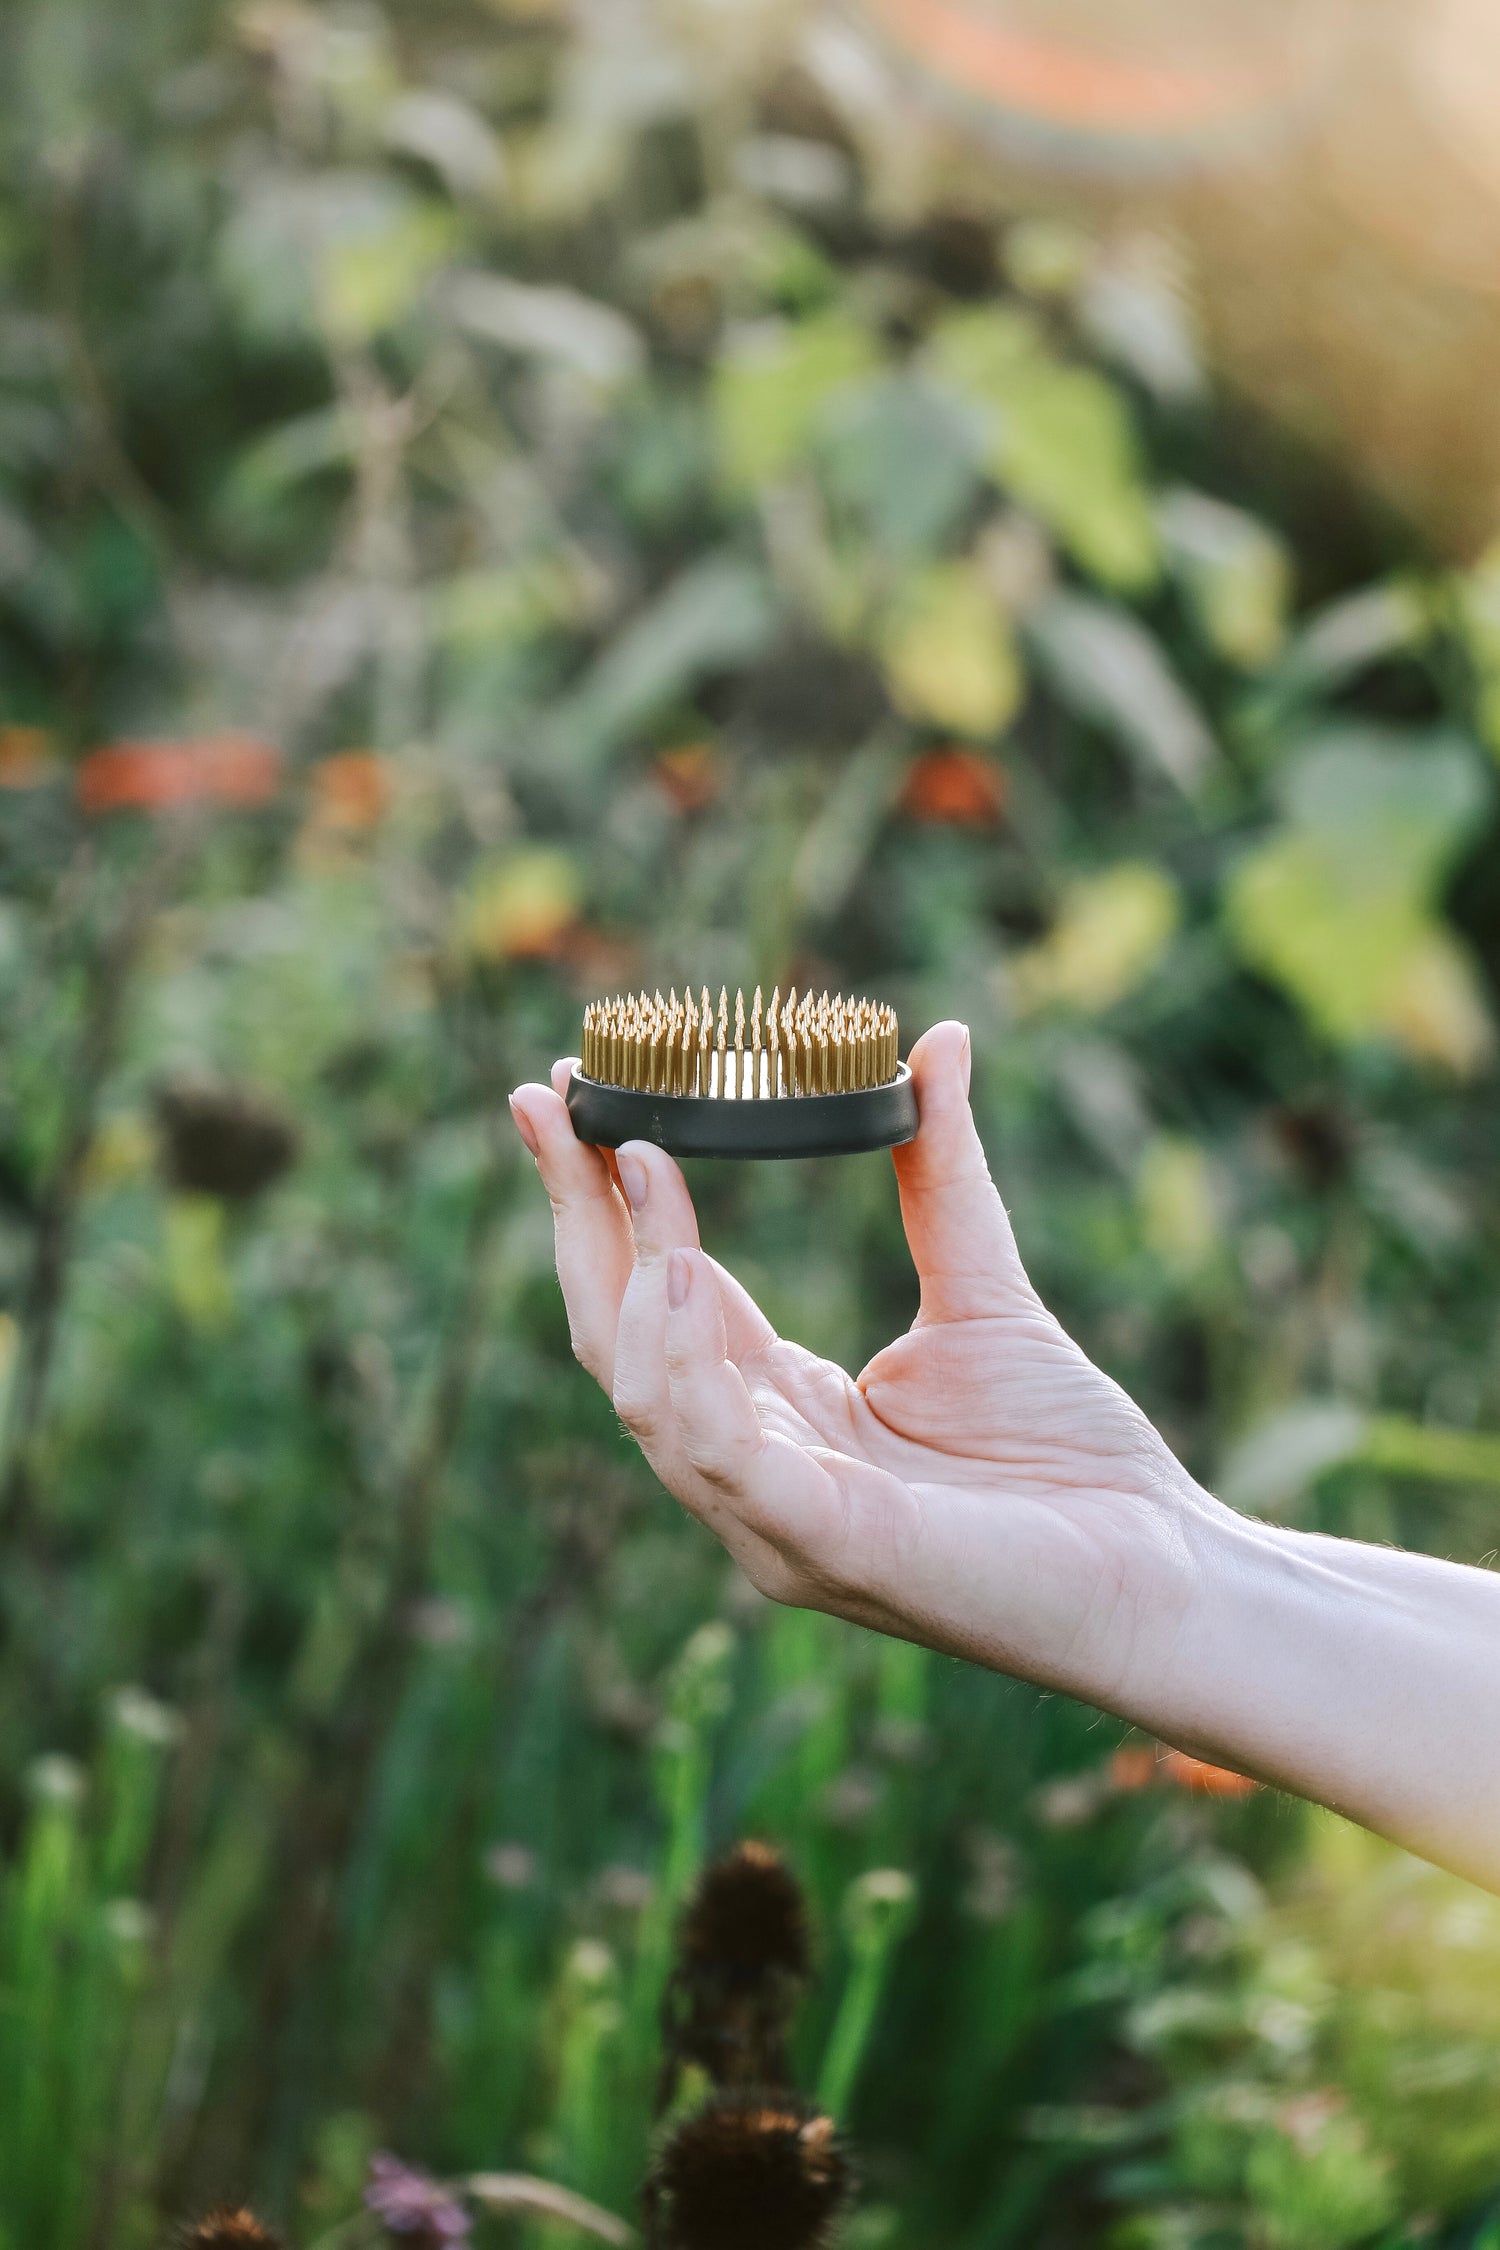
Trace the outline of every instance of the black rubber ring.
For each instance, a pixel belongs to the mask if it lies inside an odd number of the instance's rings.
[[[908,1067],[899,1063],[896,1079],[884,1085],[852,1092],[761,1100],[734,1100],[657,1094],[612,1086],[586,1078],[575,1065],[565,1096],[579,1139],[612,1149],[633,1138],[649,1141],[675,1155],[749,1159],[779,1159],[865,1152],[909,1142],[919,1128],[916,1096]]]

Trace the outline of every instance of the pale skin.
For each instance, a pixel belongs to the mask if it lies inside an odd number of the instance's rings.
[[[1500,1578],[1481,1569],[1294,1531],[1239,1516],[1194,1482],[1141,1411],[1068,1337],[1031,1288],[970,1113],[968,1032],[953,1022],[936,1025],[911,1051],[921,1130],[894,1158],[905,1230],[921,1287],[914,1324],[854,1376],[779,1336],[739,1284],[701,1249],[691,1196],[675,1161],[644,1141],[609,1156],[576,1140],[563,1098],[571,1061],[512,1096],[513,1113],[552,1202],[558,1270],[577,1358],[603,1386],[664,1485],[719,1538],[754,1585],[777,1601],[814,1608],[1070,1693],[1197,1754],[1326,1805],[1471,1880],[1500,1891]]]

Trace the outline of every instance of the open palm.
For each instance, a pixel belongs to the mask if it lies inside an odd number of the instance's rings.
[[[921,1284],[921,1308],[911,1330],[877,1355],[858,1378],[779,1337],[737,1281],[701,1252],[692,1204],[677,1164],[647,1143],[626,1144],[614,1161],[576,1141],[562,1094],[570,1064],[556,1066],[553,1088],[521,1087],[512,1104],[553,1203],[559,1271],[577,1357],[601,1382],[667,1488],[714,1530],[760,1590],[1062,1686],[1084,1683],[1095,1697],[1127,1663],[1140,1622],[1121,1595],[1147,1545],[1168,1563],[1194,1488],[1138,1408],[1066,1336],[1029,1285],[967,1106],[968,1041],[962,1025],[939,1024],[915,1047],[911,1060],[922,1122],[916,1141],[895,1153],[904,1222]]]

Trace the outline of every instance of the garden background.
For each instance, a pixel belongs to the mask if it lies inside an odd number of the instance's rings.
[[[863,2174],[852,2250],[1211,2250],[1500,2240],[1500,1905],[1325,1816],[1167,1756],[1091,1711],[755,1596],[655,1485],[569,1353],[544,1202],[503,1097],[575,1044],[582,1000],[621,985],[831,983],[971,1024],[980,1125],[1039,1290],[1214,1490],[1286,1521],[1490,1561],[1500,1492],[1495,1025],[1500,999],[1500,564],[1456,558],[1361,475],[1205,371],[1190,264],[1060,197],[1018,203],[977,143],[931,143],[880,107],[905,71],[840,21],[781,6],[392,0],[385,6],[16,0],[0,33],[0,1827],[0,2241],[10,2250],[146,2245],[213,2197],[249,2195],[301,2245],[365,2240],[361,2193],[378,2148],[444,2176],[536,2172],[629,2218],[646,2155],[659,1992],[676,1909],[705,1851],[754,1833],[782,1846],[816,1904],[821,1973],[798,2036],[805,2082],[834,2092]],[[915,1306],[887,1163],[696,1169],[705,1235],[789,1333],[855,1367]],[[475,2202],[477,2240],[579,2240]]]

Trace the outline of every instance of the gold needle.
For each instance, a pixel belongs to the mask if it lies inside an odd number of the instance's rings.
[[[894,1081],[898,1071],[899,1033],[894,1009],[864,996],[797,991],[793,984],[783,1002],[778,985],[767,1002],[759,984],[748,1003],[742,986],[736,989],[731,1043],[728,988],[722,985],[716,1015],[706,986],[695,1000],[687,984],[680,997],[674,984],[666,997],[641,991],[588,1002],[582,1015],[580,1068],[588,1079],[653,1093],[703,1098],[766,1099],[858,1091]]]

